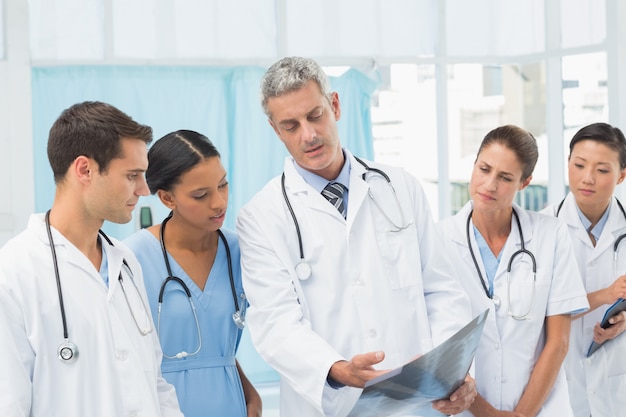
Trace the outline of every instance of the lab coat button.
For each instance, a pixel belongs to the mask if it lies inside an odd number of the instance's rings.
[[[126,361],[128,357],[128,355],[126,351],[119,351],[116,356],[119,361]]]
[[[136,417],[140,414],[136,411],[132,411],[129,413],[129,417]]]
[[[378,335],[377,334],[376,330],[372,329],[369,332],[369,336],[370,338],[374,338]]]
[[[362,285],[362,281],[361,281],[357,279],[355,282],[355,283],[357,286],[361,286]]]

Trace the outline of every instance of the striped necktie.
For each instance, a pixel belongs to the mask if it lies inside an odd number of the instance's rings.
[[[329,182],[326,187],[322,190],[322,194],[342,215],[345,219],[346,214],[345,211],[345,206],[343,202],[343,195],[346,187],[341,184],[337,182]]]

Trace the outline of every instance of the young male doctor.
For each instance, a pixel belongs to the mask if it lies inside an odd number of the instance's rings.
[[[243,282],[249,302],[248,323],[253,343],[260,354],[281,375],[280,410],[282,416],[347,416],[367,381],[424,353],[453,334],[471,319],[469,301],[449,270],[422,188],[416,179],[400,169],[359,160],[340,144],[336,124],[341,114],[338,94],[331,91],[328,79],[319,65],[310,59],[289,56],[270,66],[262,81],[263,107],[274,130],[291,155],[285,161],[284,174],[270,181],[240,212],[237,222],[241,251]],[[474,381],[469,378],[449,399],[435,402],[432,407],[446,414],[456,414],[468,408],[476,394]]]
[[[165,382],[160,373],[161,352],[146,301],[141,269],[135,257],[125,246],[99,232],[104,220],[120,223],[128,223],[139,197],[149,192],[143,175],[147,167],[147,145],[152,139],[152,128],[137,123],[113,106],[98,102],[87,102],[71,106],[61,114],[49,132],[48,155],[56,183],[56,193],[52,207],[46,214],[32,214],[26,230],[8,242],[0,251],[0,351],[0,415],[4,417],[35,417],[52,416],[81,417],[158,416],[181,417],[174,388]]]

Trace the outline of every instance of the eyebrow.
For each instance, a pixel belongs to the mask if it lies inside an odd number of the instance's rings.
[[[490,168],[491,169],[493,169],[493,166],[492,166],[486,162],[482,160],[479,161],[479,162],[484,165]],[[505,171],[501,171],[500,174],[511,176],[515,176],[513,173]]]
[[[296,118],[291,118],[289,119],[285,119],[277,122],[280,126],[287,124],[294,123],[298,123]],[[320,105],[315,107],[306,113],[305,114],[306,117],[310,117],[309,116],[317,111],[323,111],[324,110],[322,105]]]
[[[587,159],[577,155],[574,155],[574,159],[578,159],[586,162],[588,161]],[[609,165],[610,167],[611,163],[610,162],[602,161],[601,161],[596,164],[603,165]]]

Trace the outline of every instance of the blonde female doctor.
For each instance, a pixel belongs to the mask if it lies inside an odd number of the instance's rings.
[[[568,171],[570,192],[562,202],[545,210],[551,215],[556,216],[566,224],[574,246],[575,256],[588,296],[590,310],[573,321],[570,342],[570,350],[565,361],[565,367],[572,405],[576,417],[604,417],[626,415],[626,337],[620,334],[626,329],[626,312],[612,319],[613,324],[607,329],[602,329],[599,324],[607,308],[620,298],[626,298],[626,240],[618,240],[626,231],[626,214],[619,200],[613,196],[616,186],[623,182],[626,172],[626,140],[622,132],[617,128],[605,123],[595,123],[582,128],[574,135],[569,146]],[[587,353],[592,340],[605,343],[594,353],[587,358]],[[619,255],[620,247],[625,253]]]
[[[533,136],[519,127],[508,125],[494,129],[486,135],[480,146],[469,183],[470,200],[457,215],[438,223],[449,248],[448,252],[458,268],[457,275],[470,298],[474,315],[488,308],[490,311],[475,358],[475,378],[478,395],[464,416],[568,417],[572,416],[564,374],[560,369],[568,348],[571,314],[588,308],[585,292],[576,265],[570,261],[574,255],[567,228],[553,217],[526,211],[513,203],[516,193],[529,185],[538,156],[537,144]]]

